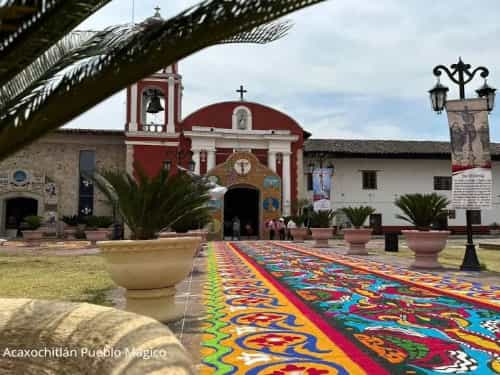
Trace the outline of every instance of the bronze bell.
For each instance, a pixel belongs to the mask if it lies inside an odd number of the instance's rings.
[[[149,113],[155,114],[160,112],[164,110],[164,109],[161,104],[160,97],[156,94],[154,94],[151,98],[148,104],[147,111]]]

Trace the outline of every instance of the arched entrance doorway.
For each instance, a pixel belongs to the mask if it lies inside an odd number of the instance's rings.
[[[228,238],[232,236],[232,221],[235,217],[239,218],[241,226],[241,237],[250,239],[259,237],[260,222],[259,217],[260,197],[259,190],[253,187],[245,186],[236,186],[229,189],[225,195],[224,200],[224,237]]]
[[[21,223],[25,217],[32,215],[38,215],[38,201],[33,198],[19,197],[14,198],[6,199],[5,204],[5,218],[4,216],[5,228],[8,230],[12,230],[19,229]]]

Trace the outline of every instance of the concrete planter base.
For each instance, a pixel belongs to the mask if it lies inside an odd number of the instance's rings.
[[[300,242],[298,243],[304,242],[306,237],[308,234],[308,229],[306,228],[291,228],[290,231],[294,242]]]
[[[438,261],[438,254],[445,248],[450,231],[429,231],[403,230],[402,232],[406,240],[408,246],[415,254],[415,262],[410,266],[414,268],[435,269],[439,269],[443,267]]]
[[[22,236],[25,241],[32,242],[37,242],[42,240],[44,236],[44,231],[42,230],[23,230],[22,232]]]
[[[331,228],[310,228],[311,230],[312,235],[312,239],[315,240],[315,245],[314,243],[313,247],[318,248],[330,247],[329,246],[328,240],[332,238],[334,233],[334,229],[330,227]]]
[[[68,227],[64,228],[64,238],[68,240],[75,240],[76,238],[77,228],[75,227]]]
[[[108,239],[110,233],[108,229],[100,229],[96,230],[85,230],[85,235],[88,241],[89,241],[93,244],[94,244],[98,241],[104,241]]]
[[[371,240],[372,229],[358,228],[353,229],[343,229],[345,243],[348,243],[349,247],[347,255],[368,255],[368,252],[366,248],[366,244]]]
[[[164,322],[174,321],[182,317],[182,313],[175,304],[175,285],[182,281],[191,272],[194,255],[201,242],[201,237],[190,237],[188,238],[169,238],[156,240],[138,241],[112,241],[98,242],[98,246],[106,261],[110,275],[115,283],[127,289],[126,296],[126,310],[132,312],[148,316],[157,320]]]

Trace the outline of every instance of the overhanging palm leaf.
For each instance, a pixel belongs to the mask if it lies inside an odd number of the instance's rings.
[[[86,42],[97,34],[97,31],[75,31],[70,33],[52,47],[38,58],[34,62],[19,73],[12,79],[0,87],[0,110],[7,106],[9,102],[14,103],[19,99],[29,94],[31,86],[64,58],[70,55],[76,48],[80,48]],[[247,43],[266,44],[277,40],[285,36],[292,26],[291,21],[279,21],[268,24],[259,26],[248,32],[244,32],[225,40],[221,41],[220,44],[240,43]]]
[[[151,21],[136,25],[117,26],[97,34],[81,47],[77,49],[57,63],[27,89],[27,93],[8,102],[4,110],[0,110],[0,160],[52,130],[64,124],[125,87],[197,51],[225,40],[302,8],[325,0],[250,0],[246,1],[208,0],[167,21]]]
[[[79,24],[111,0],[53,0],[37,1],[15,0],[2,0],[0,4],[0,24],[4,27],[0,28],[0,87],[31,64],[40,56]]]

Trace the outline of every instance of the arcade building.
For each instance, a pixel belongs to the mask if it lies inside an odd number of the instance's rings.
[[[286,114],[264,105],[246,101],[243,87],[238,90],[239,100],[210,104],[185,117],[182,112],[183,86],[178,63],[130,86],[127,90],[127,109],[124,130],[98,130],[62,129],[54,132],[0,163],[0,237],[9,229],[18,227],[23,217],[32,214],[59,219],[64,215],[111,215],[111,210],[104,197],[84,176],[95,170],[116,169],[132,173],[136,162],[150,175],[155,175],[162,167],[174,173],[180,168],[190,169],[229,189],[223,200],[212,205],[213,221],[210,227],[214,238],[224,238],[230,234],[230,222],[237,215],[244,229],[247,224],[254,238],[264,236],[264,222],[270,219],[290,215],[295,201],[312,198],[312,169],[322,166],[334,168],[331,191],[332,208],[356,205],[370,205],[378,211],[370,218],[370,223],[379,234],[388,229],[403,228],[406,224],[395,218],[396,210],[392,202],[399,194],[434,191],[450,196],[451,185],[450,146],[447,142],[313,139],[303,126]],[[500,144],[492,144],[494,187],[494,209],[475,213],[476,231],[487,231],[489,223],[500,222]],[[464,231],[465,213],[451,210],[443,225],[458,232]],[[344,225],[346,219],[338,214],[335,224]]]

